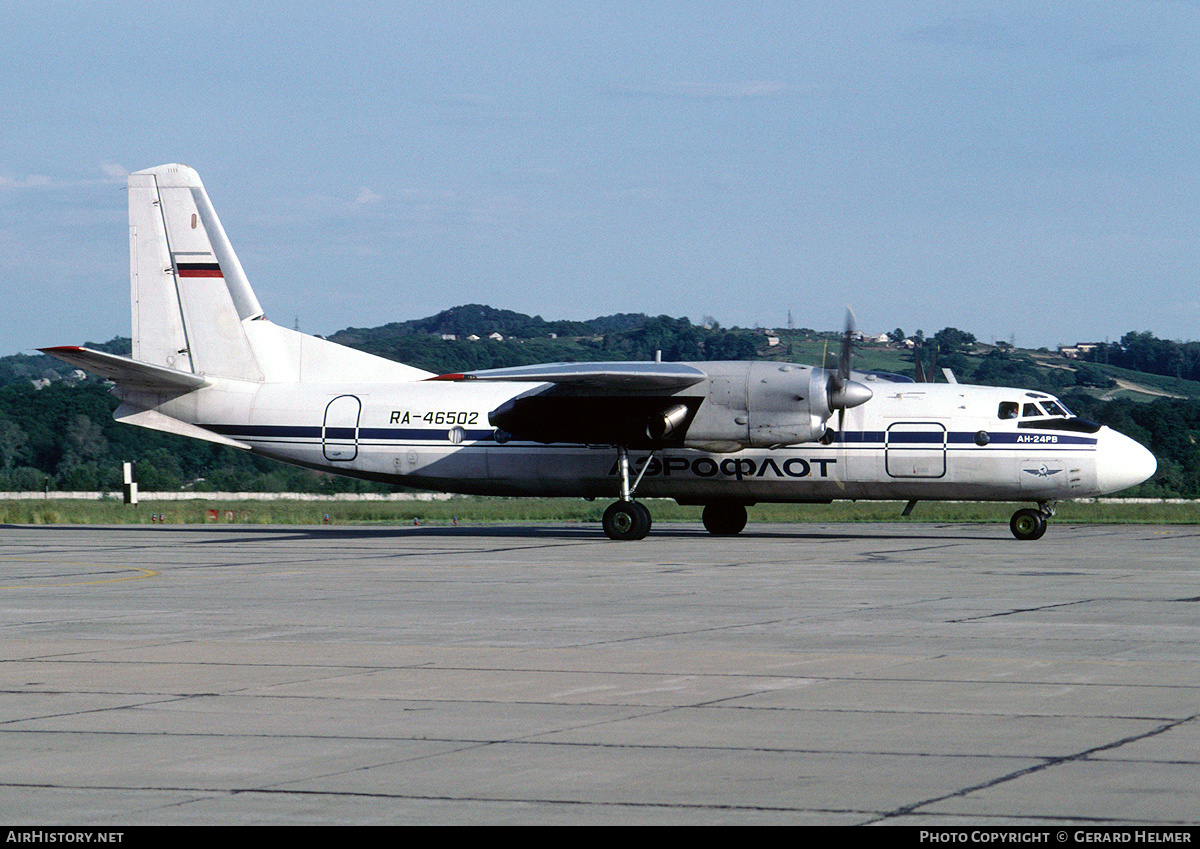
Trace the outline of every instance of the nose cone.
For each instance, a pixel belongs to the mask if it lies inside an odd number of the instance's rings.
[[[1097,460],[1097,481],[1101,493],[1111,493],[1133,486],[1151,477],[1157,469],[1157,461],[1153,454],[1134,440],[1110,429],[1104,427],[1099,433]]]

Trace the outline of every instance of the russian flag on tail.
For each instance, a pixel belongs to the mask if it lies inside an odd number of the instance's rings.
[[[223,274],[220,267],[219,263],[212,262],[208,263],[200,262],[181,262],[176,265],[178,277],[208,277],[223,278]]]

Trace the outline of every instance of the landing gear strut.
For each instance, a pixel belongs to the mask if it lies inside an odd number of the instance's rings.
[[[602,526],[606,534],[610,539],[622,541],[644,539],[649,532],[652,524],[651,512],[643,505],[632,500],[634,491],[650,464],[648,458],[636,480],[631,485],[628,452],[626,446],[618,446],[618,471],[620,478],[620,500],[610,505],[605,511],[602,518]]]
[[[1036,540],[1041,538],[1047,530],[1048,519],[1053,516],[1055,512],[1053,504],[1049,502],[1040,502],[1038,509],[1023,508],[1015,512],[1010,521],[1010,529],[1015,538],[1021,540]]]

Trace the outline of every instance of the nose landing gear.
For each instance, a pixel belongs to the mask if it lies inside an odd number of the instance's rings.
[[[1047,530],[1048,519],[1056,513],[1052,502],[1039,502],[1038,509],[1023,508],[1015,512],[1010,521],[1010,529],[1014,537],[1019,540],[1036,540],[1041,538]]]

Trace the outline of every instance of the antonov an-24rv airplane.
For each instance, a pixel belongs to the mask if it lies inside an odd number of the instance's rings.
[[[759,502],[826,502],[836,499],[904,500],[907,514],[918,500],[1029,501],[1039,506],[1017,510],[1010,525],[1017,539],[1040,539],[1057,500],[1110,493],[1144,481],[1157,469],[1153,454],[1120,433],[1073,416],[1053,397],[1039,392],[958,384],[915,383],[899,377],[851,371],[848,328],[837,370],[778,362],[568,363],[436,375],[278,326],[267,320],[195,170],[172,163],[129,175],[133,357],[127,358],[79,347],[54,347],[44,351],[115,382],[119,421],[242,448],[301,466],[417,488],[484,495],[616,497],[602,518],[605,533],[618,541],[644,538],[651,527],[650,513],[634,494],[703,506],[703,524],[713,535],[737,534],[747,522],[746,507]]]

